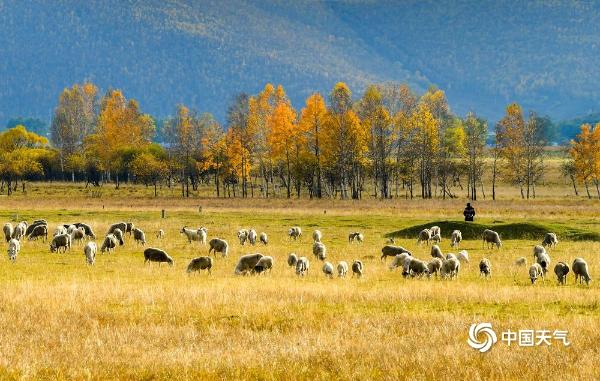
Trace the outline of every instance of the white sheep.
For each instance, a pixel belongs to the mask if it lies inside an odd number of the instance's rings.
[[[207,243],[208,231],[206,227],[200,227],[197,231],[198,236],[198,240],[201,244],[206,245]]]
[[[329,262],[325,262],[322,268],[322,270],[326,277],[333,278],[334,270],[334,269],[333,265]]]
[[[273,265],[274,260],[273,257],[269,256],[263,256],[254,267],[254,271],[259,274],[268,270],[271,272]]]
[[[156,237],[159,239],[163,239],[165,237],[165,233],[163,229],[159,229],[157,232]]]
[[[7,253],[10,260],[14,262],[15,262],[18,254],[20,250],[20,244],[19,240],[13,238],[9,240],[8,245]]]
[[[527,265],[527,259],[524,257],[520,257],[516,259],[514,263],[516,265],[514,266],[522,267]]]
[[[438,245],[432,245],[430,253],[431,255],[431,257],[437,258],[444,259],[444,257],[440,248]]]
[[[364,241],[364,237],[362,233],[358,232],[354,232],[349,234],[349,243],[353,243],[355,241],[359,243],[361,243]]]
[[[563,262],[559,262],[555,265],[554,269],[555,275],[556,273],[557,279],[559,284],[566,284],[567,276],[570,270],[568,265]]]
[[[343,261],[340,261],[337,266],[338,277],[343,278],[345,278],[347,274],[349,268],[347,262]]]
[[[287,260],[288,266],[293,267],[291,266],[296,266],[298,259],[297,255],[294,253],[290,253]]]
[[[5,237],[5,241],[8,242],[12,239],[12,237],[14,229],[12,224],[10,223],[5,223],[3,227],[3,232]]]
[[[429,229],[424,229],[419,233],[418,237],[417,244],[424,242],[427,244],[429,244],[431,240],[431,233]]]
[[[435,274],[437,278],[443,264],[442,260],[439,258],[432,258],[427,264],[428,271],[428,275],[429,277],[434,274]]]
[[[320,242],[315,242],[313,245],[313,254],[316,257],[321,260],[325,260],[327,256],[326,253],[326,248],[324,244]]]
[[[532,285],[536,282],[538,278],[542,278],[542,282],[544,279],[544,272],[540,264],[538,263],[534,263],[529,269],[529,275]]]
[[[133,229],[132,227],[132,232],[135,242],[141,244],[141,245],[145,245],[146,243],[145,237],[145,233],[140,229],[136,227],[134,227]]]
[[[549,269],[551,262],[550,257],[548,253],[542,253],[537,256],[537,259],[536,261],[542,268],[545,276]]]
[[[498,233],[489,229],[485,229],[482,234],[482,238],[484,247],[485,249],[486,243],[488,248],[493,247],[494,244],[499,250],[501,246],[502,246],[500,237]]]
[[[245,229],[241,229],[237,232],[237,236],[242,246],[245,245],[245,244],[248,239],[248,231]]]
[[[263,245],[267,245],[268,243],[268,237],[266,233],[265,232],[261,232],[263,233],[260,233],[259,240]]]
[[[77,228],[73,230],[72,230],[70,234],[72,244],[73,243],[81,243],[85,237],[85,230],[82,228],[77,229]]]
[[[460,230],[455,230],[452,232],[451,239],[451,247],[456,248],[458,248],[462,239],[462,234]]]
[[[451,258],[444,261],[443,260],[441,271],[440,271],[443,278],[457,279],[460,268],[460,261],[455,257],[451,257]]]
[[[288,236],[293,239],[296,240],[302,237],[302,231],[300,227],[296,226],[293,227],[291,227],[288,231]]]
[[[441,236],[441,230],[439,226],[433,226],[428,230],[430,231],[432,236],[436,234]]]
[[[460,262],[469,263],[469,256],[467,251],[466,250],[463,250],[459,251],[456,257]]]
[[[491,276],[491,263],[488,258],[484,258],[480,261],[479,266],[480,272],[480,276],[487,277]]]
[[[362,261],[358,260],[355,260],[352,265],[352,269],[353,273],[352,277],[356,276],[355,275],[359,278],[362,277],[364,269]]]
[[[542,242],[542,245],[545,247],[555,248],[558,243],[558,239],[556,234],[554,233],[548,232],[550,233],[546,233]]]
[[[587,286],[590,282],[592,280],[589,274],[589,270],[587,262],[582,258],[576,258],[573,263],[572,266],[573,273],[575,274],[575,283],[578,279],[581,284],[584,280]]]
[[[406,252],[397,255],[394,257],[392,262],[389,266],[389,270],[393,270],[399,267],[404,267],[405,261],[412,256],[411,255],[411,254]]]
[[[295,270],[297,275],[303,277],[308,274],[309,268],[309,260],[305,257],[299,257],[297,261],[295,266]]]
[[[431,238],[431,242],[433,242],[437,244],[440,244],[442,241],[442,239],[440,235],[438,234],[433,234]]]
[[[322,236],[322,234],[320,230],[315,230],[312,234],[313,241],[316,242],[321,242]]]
[[[254,229],[250,229],[248,232],[248,240],[251,245],[255,245],[257,241],[257,233]]]
[[[94,265],[97,252],[97,246],[95,242],[88,242],[84,247],[84,254],[86,258],[86,261],[88,265]]]
[[[245,275],[249,273],[254,273],[255,266],[257,265],[259,261],[263,256],[263,255],[259,253],[249,254],[241,256],[235,268],[235,275]]]

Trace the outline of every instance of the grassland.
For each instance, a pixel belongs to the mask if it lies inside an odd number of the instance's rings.
[[[130,239],[113,254],[99,255],[95,267],[87,267],[80,246],[64,254],[51,254],[45,242],[25,242],[16,264],[10,263],[4,253],[0,260],[0,378],[31,379],[404,379],[532,379],[536,378],[599,379],[600,286],[594,280],[589,287],[576,285],[571,275],[567,286],[557,286],[554,276],[532,287],[524,268],[513,267],[514,258],[525,255],[531,263],[532,239],[506,239],[501,251],[483,250],[480,240],[466,240],[461,247],[469,251],[471,264],[463,268],[457,281],[403,279],[398,271],[392,272],[378,259],[386,234],[435,221],[458,221],[465,200],[322,201],[181,199],[176,197],[148,198],[143,188],[133,187],[115,191],[104,188],[100,199],[75,186],[31,184],[29,194],[0,199],[0,222],[45,217],[51,225],[81,221],[90,223],[100,237],[110,223],[128,219],[146,231],[150,245],[164,248],[175,260],[175,267],[143,264],[142,249]],[[528,202],[515,199],[477,202],[478,223],[485,225],[528,223],[600,234],[600,203],[596,200],[542,197]],[[468,329],[473,322],[491,322],[497,331],[525,329],[569,330],[570,347],[559,345],[524,348],[499,343],[489,352],[482,355],[466,345]],[[210,237],[219,236],[230,241],[230,257],[216,259],[212,274],[186,275],[185,268],[190,259],[208,252],[205,246],[190,244],[178,232],[183,225],[208,227]],[[310,232],[318,227],[323,233],[330,261],[362,259],[367,270],[363,279],[325,279],[311,253]],[[551,253],[553,262],[561,260],[570,264],[576,256],[587,258],[594,279],[600,268],[599,242],[563,239]],[[276,263],[271,275],[238,278],[232,273],[238,256],[252,251],[274,256]],[[266,247],[241,247],[234,234],[242,226],[268,232],[271,243]],[[305,279],[298,279],[284,261],[291,251],[311,258],[311,271]],[[492,261],[494,275],[488,281],[479,277],[477,264],[484,255]],[[414,239],[400,238],[399,243],[411,249],[418,258],[428,259],[428,248],[417,246]],[[291,225],[301,225],[306,236],[299,242],[288,241],[285,233]],[[347,241],[349,231],[363,231],[366,243],[350,245]],[[168,238],[160,242],[152,234],[161,227]],[[441,243],[443,251],[450,251],[448,238]],[[160,219],[160,210],[165,209],[168,218]]]

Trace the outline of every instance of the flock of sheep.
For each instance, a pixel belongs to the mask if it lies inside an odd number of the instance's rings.
[[[442,240],[441,230],[437,225],[428,229],[424,229],[418,234],[417,243],[431,245],[431,259],[427,261],[416,258],[406,248],[394,245],[393,238],[381,249],[381,260],[391,257],[390,271],[402,267],[402,275],[407,278],[414,277],[433,276],[452,279],[457,278],[461,268],[461,263],[469,263],[469,256],[467,250],[460,250],[457,254],[449,253],[444,255],[439,245]],[[74,242],[81,242],[89,238],[83,249],[86,261],[90,265],[94,265],[98,248],[95,242],[96,236],[90,226],[84,223],[58,225],[54,230],[50,246],[50,252],[67,252]],[[2,228],[8,247],[8,256],[11,261],[16,261],[23,240],[48,239],[48,223],[44,220],[37,220],[29,224],[24,220],[15,226],[7,222]],[[187,238],[189,243],[196,242],[209,246],[209,255],[195,258],[188,264],[187,273],[206,270],[210,275],[213,263],[210,253],[220,253],[223,258],[228,255],[228,242],[220,238],[214,238],[208,241],[208,230],[204,227],[197,229],[183,227],[180,232]],[[327,260],[327,248],[322,241],[323,235],[318,229],[312,233],[312,252],[316,259],[323,262],[322,271],[327,277],[345,277],[351,268],[352,276],[362,277],[364,270],[364,266],[361,260],[354,260],[350,267],[346,261],[341,261],[335,266]],[[124,244],[124,235],[129,233],[137,244],[146,245],[145,233],[131,222],[119,222],[110,226],[102,242],[100,253],[113,251],[116,247]],[[529,267],[529,278],[533,285],[540,277],[543,281],[551,265],[550,256],[546,249],[554,248],[559,243],[555,233],[547,233],[540,245],[536,245],[533,250],[534,263]],[[257,274],[272,270],[274,261],[273,257],[256,253],[241,256],[234,270],[236,275]],[[566,284],[567,274],[572,271],[577,282],[589,284],[591,280],[587,263],[583,258],[576,258],[570,267],[564,262],[558,262],[554,268],[559,284]],[[268,235],[264,232],[258,233],[253,229],[242,229],[237,232],[237,238],[242,246],[247,243],[268,245]],[[307,257],[290,253],[287,262],[289,266],[294,268],[297,275],[303,277],[309,272],[310,262]],[[145,263],[150,262],[166,263],[173,265],[174,261],[165,251],[157,248],[146,248],[143,253]],[[499,233],[487,229],[481,234],[484,246],[500,249],[502,245]],[[483,258],[479,264],[480,276],[491,277],[492,265],[488,258]],[[451,247],[458,249],[463,236],[459,230],[454,230],[451,235]],[[288,230],[289,239],[297,240],[302,237],[302,228],[293,227]],[[365,237],[359,232],[351,232],[348,237],[349,243],[362,243]],[[515,260],[515,266],[526,266],[527,258],[521,257]],[[155,233],[158,239],[164,238],[165,232],[161,229]]]

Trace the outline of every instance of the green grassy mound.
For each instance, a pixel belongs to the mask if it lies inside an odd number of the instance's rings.
[[[463,239],[480,239],[483,231],[486,229],[491,229],[498,232],[502,239],[508,240],[515,239],[524,239],[541,240],[546,232],[553,232],[557,234],[560,240],[583,241],[600,241],[600,233],[590,231],[559,224],[515,223],[482,224],[474,223],[469,223],[462,221],[433,221],[429,223],[413,226],[385,234],[386,238],[416,238],[421,230],[436,225],[440,227],[444,236],[448,237],[453,230],[460,230],[462,234]]]

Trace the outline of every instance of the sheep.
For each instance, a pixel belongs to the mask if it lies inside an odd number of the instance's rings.
[[[288,236],[293,239],[296,240],[300,238],[301,238],[302,234],[301,228],[297,226],[293,227],[291,227],[288,231]]]
[[[125,222],[118,222],[120,223],[116,223],[110,226],[107,232],[107,236],[109,234],[113,234],[115,229],[119,229],[122,231],[120,232],[125,232],[127,228],[127,223]]]
[[[11,240],[14,229],[12,224],[10,223],[5,223],[3,227],[3,232],[5,237],[5,241],[8,242]]]
[[[498,233],[489,229],[485,229],[482,234],[482,238],[484,247],[485,249],[486,243],[489,249],[490,247],[491,246],[496,245],[496,246],[498,250],[502,246],[500,237]]]
[[[133,237],[136,243],[138,243],[142,245],[145,245],[146,243],[145,237],[145,233],[140,229],[136,227],[135,226],[132,230]]]
[[[469,256],[467,251],[466,250],[463,250],[459,251],[456,257],[460,262],[469,263]]]
[[[364,239],[364,237],[362,233],[358,232],[354,232],[349,234],[349,243],[353,243],[355,241],[362,243]]]
[[[188,243],[191,243],[193,241],[200,241],[201,238],[199,232],[201,231],[197,230],[191,229],[185,226],[180,230],[180,234],[185,234],[188,240]]]
[[[42,237],[44,241],[46,241],[48,237],[48,232],[47,225],[40,224],[42,225],[37,225],[32,229],[28,235],[28,240],[33,240]]]
[[[546,252],[545,248],[544,247],[539,245],[535,245],[533,249],[533,255],[534,259],[537,259],[538,255]]]
[[[207,270],[208,274],[211,275],[211,271],[213,262],[212,258],[208,256],[203,256],[195,258],[189,263],[189,264],[187,268],[187,273],[198,272],[201,270]]]
[[[86,261],[88,265],[94,265],[97,252],[97,246],[95,242],[88,242],[84,247],[84,254],[86,258]]]
[[[431,232],[431,236],[438,235],[441,237],[441,230],[439,226],[433,226],[428,230]]]
[[[237,232],[237,236],[242,246],[245,245],[245,244],[248,239],[248,232],[246,229],[242,229]]]
[[[71,235],[73,232],[73,231],[77,230],[77,227],[73,224],[66,226],[67,232],[67,234]]]
[[[70,234],[71,238],[71,242],[80,242],[84,239],[85,235],[85,232],[83,228],[79,228],[81,229],[76,229],[71,232]]]
[[[554,233],[546,233],[542,242],[542,245],[545,247],[555,248],[558,243],[557,235]]]
[[[578,278],[581,284],[584,280],[587,286],[590,282],[592,280],[589,274],[589,270],[587,262],[582,258],[576,258],[573,263],[572,266],[573,273],[575,274],[575,282],[577,282]]]
[[[268,237],[266,233],[265,232],[261,232],[259,236],[259,242],[266,246],[268,243]]]
[[[214,238],[209,241],[209,256],[212,251],[214,251],[216,257],[216,253],[221,253],[222,257],[226,257],[228,254],[228,244],[225,240],[218,238]]]
[[[159,229],[157,232],[156,237],[158,239],[164,239],[165,235],[165,233],[163,229]]]
[[[442,239],[440,235],[438,234],[434,234],[436,235],[432,235],[431,240],[431,242],[433,242],[437,244],[441,243]]]
[[[462,234],[460,230],[455,230],[452,232],[451,239],[451,247],[456,248],[458,248],[462,239]]]
[[[567,276],[570,270],[568,265],[563,262],[559,262],[555,265],[554,269],[554,273],[556,274],[559,285],[562,284],[566,284]]]
[[[121,229],[117,228],[115,229],[114,229],[112,234],[116,237],[118,241],[120,246],[124,245],[123,235],[123,231]]]
[[[78,223],[74,224],[78,229],[83,228],[84,230],[85,236],[91,239],[96,239],[96,235],[95,234],[90,226],[84,223]]]
[[[526,266],[527,264],[527,259],[524,257],[520,257],[516,259],[514,263],[515,263],[515,265],[519,267]]]
[[[324,244],[319,242],[315,242],[313,245],[313,250],[312,248],[313,253],[317,258],[321,260],[325,260],[327,256],[326,253],[326,248]]]
[[[544,274],[545,276],[550,266],[551,262],[549,255],[546,253],[542,253],[538,255],[536,262],[542,267]]]
[[[479,264],[480,276],[487,278],[492,275],[491,274],[491,263],[488,258],[483,258],[480,262]]]
[[[322,236],[322,234],[320,230],[315,230],[312,234],[313,242],[321,242]]]
[[[441,270],[440,271],[441,275],[445,278],[449,277],[450,279],[454,279],[458,277],[458,275],[460,268],[460,262],[454,257],[443,261]]]
[[[542,268],[540,264],[538,263],[534,263],[529,269],[529,275],[532,285],[536,282],[538,278],[542,278],[543,281],[544,279],[544,273]]]
[[[102,245],[101,246],[101,253],[103,253],[106,251],[111,252],[117,245],[118,241],[117,236],[116,238],[114,234],[108,234],[105,238]]]
[[[50,251],[53,252],[60,252],[60,248],[64,252],[71,247],[71,238],[69,234],[63,234],[58,236],[54,237],[50,245]]]
[[[430,253],[431,257],[437,258],[444,259],[444,257],[440,248],[438,245],[432,245]]]
[[[60,225],[56,227],[54,231],[53,236],[54,237],[59,236],[57,235],[67,234],[67,229],[62,225]]]
[[[348,270],[348,266],[347,262],[343,261],[340,261],[337,266],[338,277],[341,278],[345,278],[347,274]]]
[[[19,253],[20,249],[20,244],[19,240],[13,238],[9,240],[8,245],[7,253],[10,260],[14,262],[16,261],[17,254]]]
[[[249,273],[254,273],[254,269],[257,264],[263,255],[259,253],[249,254],[241,256],[236,266],[234,271],[236,275],[245,275]]]
[[[441,259],[439,258],[433,258],[427,263],[428,273],[428,277],[429,277],[435,273],[436,277],[438,276],[443,263]]]
[[[404,267],[405,261],[412,256],[410,254],[405,252],[397,255],[393,258],[393,260],[389,266],[389,269],[392,270],[399,267]]]
[[[296,266],[296,264],[298,260],[298,258],[295,253],[290,253],[287,260],[288,266],[293,267],[291,266]]]
[[[362,277],[364,269],[362,261],[358,260],[355,260],[352,264],[352,270],[353,274],[352,277],[356,276],[355,275],[359,278]]]
[[[254,271],[258,274],[259,274],[268,270],[271,272],[273,265],[274,260],[273,257],[269,256],[263,256],[254,267]]]
[[[198,240],[201,244],[206,245],[207,243],[207,241],[208,231],[206,227],[200,227],[197,231],[198,236]]]
[[[413,257],[411,257],[410,260],[406,260],[405,264],[404,269],[403,275],[415,277],[416,276],[420,277],[424,275],[429,275],[429,271],[428,264],[423,261]]]
[[[11,237],[20,241],[25,235],[25,233],[27,229],[27,222],[23,221],[18,224],[17,224],[12,233]]]
[[[126,222],[126,230],[125,228],[124,233],[129,233],[130,237],[135,226],[133,222]]]
[[[407,253],[408,255],[412,256],[411,252],[410,252],[406,249],[400,246],[387,245],[382,248],[381,253],[382,251],[381,259],[382,261],[388,257],[388,256],[393,257],[403,253]]]
[[[425,241],[428,246],[431,240],[431,233],[429,229],[424,229],[419,233],[418,237],[417,244],[419,244]]]
[[[387,239],[386,242],[388,244],[393,244],[391,245],[395,244],[395,239],[392,237],[391,237]]]
[[[32,224],[27,227],[25,232],[25,236],[29,236],[37,226],[47,226],[47,222],[44,220],[35,220]]]
[[[172,258],[164,251],[160,249],[156,248],[148,248],[143,251],[144,257],[144,264],[152,262],[159,262],[159,267],[161,263],[167,263],[171,266],[173,266],[174,262]]]
[[[458,260],[457,256],[456,255],[452,253],[448,253],[446,256],[445,260],[455,259]]]
[[[322,270],[326,277],[333,278],[334,270],[334,269],[333,265],[329,262],[325,262],[322,268]]]
[[[309,267],[309,260],[305,257],[299,257],[297,261],[295,267],[295,271],[298,276],[304,277],[308,273]]]
[[[254,229],[250,229],[248,232],[248,240],[251,245],[255,245],[257,240],[257,233]]]

